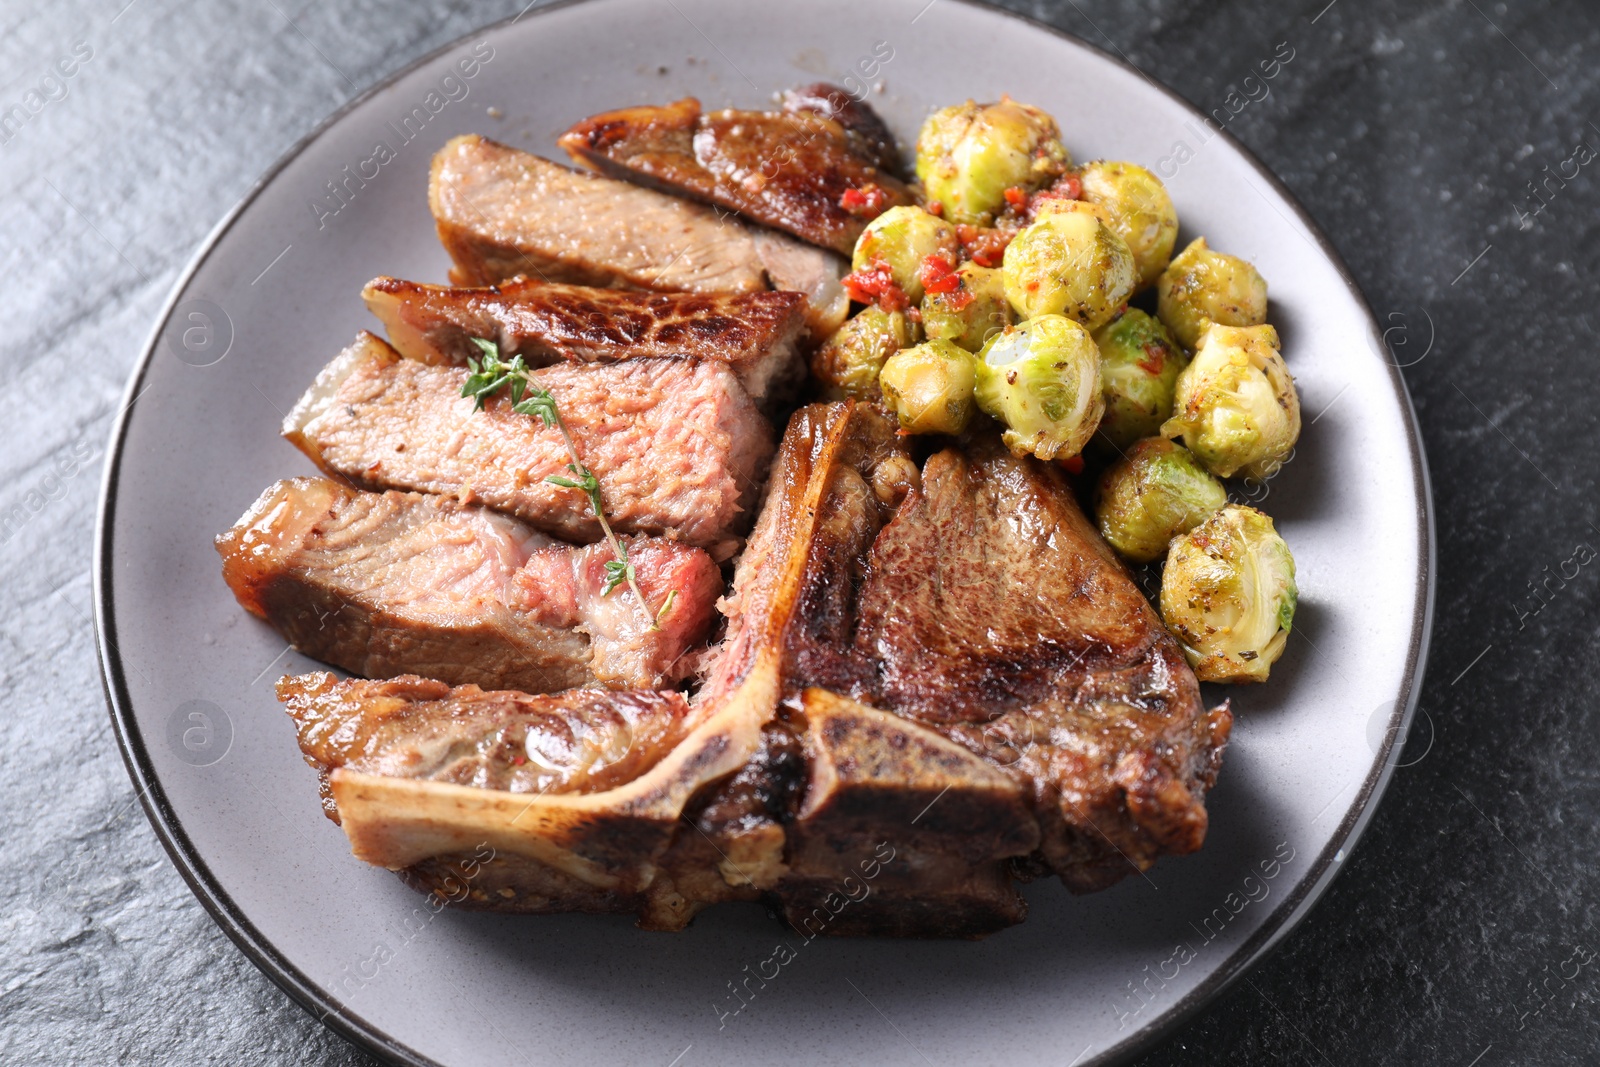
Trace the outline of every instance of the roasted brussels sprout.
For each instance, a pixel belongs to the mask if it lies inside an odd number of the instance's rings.
[[[1259,682],[1267,680],[1271,665],[1281,656],[1294,616],[1298,597],[1293,557],[1268,516],[1248,506],[1227,505],[1205,522],[1172,541],[1163,573],[1159,607],[1164,621],[1182,644],[1199,680],[1214,682]]]
[[[1091,211],[1074,209],[1064,206],[1052,208],[1023,230],[1009,244],[1003,257],[1003,279],[1007,298],[1021,319],[1030,319],[1049,314],[1062,314],[1094,330],[1107,321],[1121,308],[1133,291],[1135,279],[1133,257],[1126,244]]]
[[[966,261],[954,273],[955,287],[940,292],[926,291],[921,306],[924,333],[931,340],[948,340],[971,352],[976,352],[993,336],[1012,322],[1012,310],[1005,296],[1001,269],[981,267]]]
[[[1045,460],[1070,458],[1080,452],[1097,427],[1105,406],[1099,380],[1099,351],[1087,329],[1063,315],[1044,315],[1005,329],[986,344],[978,358],[975,396],[979,409],[1005,423],[1004,443],[1015,455],[1030,453]]]
[[[1213,323],[1207,327],[1191,362],[1177,377],[1173,416],[1160,427],[1164,437],[1181,439],[1213,473],[1226,478],[1238,473],[1260,479],[1270,477],[1291,453],[1301,429],[1300,403],[1292,379],[1279,352],[1279,339],[1273,326],[1231,327]]]
[[[1164,186],[1153,173],[1132,163],[1096,161],[1086,164],[1079,172],[1083,200],[1103,210],[1109,228],[1124,240],[1134,257],[1137,290],[1155,283],[1169,262],[1177,234],[1178,222],[1174,205]]]
[[[1194,349],[1207,321],[1228,326],[1254,326],[1265,322],[1267,309],[1267,283],[1255,267],[1246,260],[1210,250],[1202,236],[1194,240],[1163,271],[1158,282],[1158,315],[1177,340],[1188,349]]]
[[[897,415],[901,428],[912,433],[933,433],[956,434],[965,429],[974,412],[975,361],[972,354],[948,340],[933,340],[895,353],[884,365],[878,379],[884,398]]]
[[[953,264],[957,260],[959,247],[955,230],[949,223],[917,207],[903,205],[890,208],[871,221],[858,239],[852,261],[852,270],[859,271],[880,260],[888,265],[894,281],[914,304],[923,297],[923,285],[920,275],[924,259],[930,255],[941,255]]]
[[[988,225],[1005,204],[1005,190],[1016,187],[1031,191],[1052,182],[1070,167],[1070,157],[1060,140],[1059,129],[1054,119],[1042,110],[1003,97],[1000,102],[981,106],[970,101],[961,105],[945,108],[929,116],[920,130],[916,148],[916,172],[928,200],[942,204],[944,217],[958,224]]]
[[[1101,535],[1121,555],[1132,562],[1147,563],[1163,557],[1172,539],[1200,524],[1226,504],[1226,491],[1221,482],[1204,469],[1190,451],[1163,438],[1150,437],[1133,444],[1122,458],[1103,472],[1097,490],[1096,516]]]
[[[1093,334],[1101,355],[1101,382],[1107,407],[1096,437],[1120,452],[1142,438],[1155,436],[1173,412],[1175,384],[1188,359],[1158,320],[1136,308],[1128,308],[1122,315]]]
[[[875,306],[869,306],[843,324],[811,357],[813,375],[826,386],[831,398],[866,398],[877,394],[879,373],[886,360],[897,351],[915,342],[915,328],[903,312],[887,313]]]

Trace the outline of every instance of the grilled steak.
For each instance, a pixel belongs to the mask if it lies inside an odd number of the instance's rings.
[[[1194,851],[1205,838],[1204,794],[1214,780],[1232,718],[1226,708],[1206,713],[1180,648],[1084,518],[1054,467],[1013,457],[988,436],[936,454],[912,477],[892,449],[889,424],[867,410],[837,405],[804,409],[790,422],[763,513],[736,574],[729,642],[710,683],[713,689],[734,686],[758,646],[778,642],[784,691],[822,685],[935,731],[1009,777],[1026,793],[1038,834],[1032,866],[1051,870],[1076,891],[1101,888],[1169,854]],[[800,509],[820,515],[803,573],[787,575],[768,557]],[[777,590],[799,604],[776,635],[768,629]],[[971,913],[999,919],[1007,909],[971,887]],[[885,886],[875,898],[888,907],[895,897]],[[806,833],[803,817],[791,830],[791,840]],[[890,517],[885,502],[903,496]],[[920,898],[908,887],[905,906]]]
[[[460,394],[467,370],[406,360],[379,339],[364,333],[324,369],[284,422],[284,435],[329,474],[371,489],[393,488],[435,493],[483,503],[566,540],[595,541],[601,533],[581,491],[546,483],[547,476],[567,474],[568,455],[560,431],[514,411],[504,392],[479,412]],[[601,480],[606,517],[618,531],[669,535],[708,549],[720,560],[734,552],[772,447],[769,427],[726,365],[665,360],[630,360],[623,363],[545,367],[538,381],[554,395],[580,458]]]
[[[430,203],[440,237],[454,263],[451,280],[464,285],[495,285],[519,276],[590,286],[688,292],[755,292],[769,287],[800,292],[808,297],[808,323],[814,338],[826,337],[844,320],[849,301],[839,281],[848,265],[827,253],[806,247],[785,236],[752,228],[703,206],[634,185],[580,172],[477,136],[463,136],[448,142],[434,158],[430,183]]]
[[[677,928],[708,902],[768,896],[798,933],[981,936],[1024,917],[1014,878],[1051,870],[1076,891],[1102,887],[1167,855],[1197,848],[1205,832],[1204,794],[1214,779],[1231,720],[1226,707],[1207,713],[1175,644],[1077,509],[1055,469],[1011,456],[985,436],[933,455],[919,471],[887,418],[849,402],[804,408],[790,421],[759,521],[736,571],[726,641],[686,721],[684,740],[641,777],[615,789],[527,800],[347,768],[331,773],[329,789],[358,856],[403,873],[419,889],[439,889],[480,840],[504,851],[484,866],[468,906],[521,911],[636,911],[646,927]]]
[[[677,683],[689,670],[684,654],[704,636],[723,585],[719,570],[705,551],[662,539],[630,538],[628,554],[651,612],[662,612],[658,629],[627,587],[603,593],[611,550],[605,543],[580,547],[558,543],[505,516],[445,498],[395,492],[365,493],[322,478],[296,478],[270,486],[231,530],[216,539],[226,581],[244,607],[273,625],[302,652],[371,679],[418,673],[452,683],[545,692],[598,684],[614,688],[651,688]]]
[[[864,208],[869,193],[875,211],[913,202],[908,187],[879,167],[883,148],[850,133],[839,121],[815,107],[769,112],[726,110],[704,113],[698,100],[689,97],[665,106],[637,106],[599,114],[574,125],[558,142],[575,159],[611,176],[636,181],[723,207],[824,248],[849,256],[871,216]],[[852,206],[846,194],[862,198],[861,206]],[[807,99],[837,112],[826,100]]]
[[[327,671],[281,679],[276,690],[294,721],[305,760],[318,771],[327,813],[340,821],[328,788],[329,774],[341,768],[386,777],[429,781],[521,794],[597,792],[630,782],[659,761],[685,734],[687,702],[678,691],[626,693],[584,688],[546,696],[487,690],[470,684],[454,688],[444,682],[407,675],[386,681],[339,680]]]
[[[793,388],[803,371],[795,345],[804,327],[805,297],[793,291],[731,294],[649,293],[520,280],[485,288],[439,287],[381,277],[367,284],[362,295],[369,309],[384,323],[391,343],[407,358],[429,363],[461,365],[481,355],[471,338],[495,340],[504,356],[521,355],[532,367],[561,362],[614,362],[628,358],[700,359],[728,364],[752,399],[763,403],[773,391]]]

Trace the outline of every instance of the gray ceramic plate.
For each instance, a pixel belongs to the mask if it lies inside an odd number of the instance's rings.
[[[1403,386],[1364,303],[1325,241],[1282,187],[1254,160],[1163,88],[1094,48],[997,11],[951,0],[833,1],[759,7],[702,0],[597,0],[533,11],[434,54],[346,108],[278,165],[215,233],[178,287],[131,384],[104,485],[96,576],[100,649],[115,725],[150,817],[179,868],[218,921],[267,973],[331,1027],[402,1063],[485,1064],[1104,1063],[1124,1057],[1218,993],[1291,928],[1333,878],[1381,793],[1422,674],[1431,599],[1431,532],[1425,469]],[[930,107],[1009,93],[1057,114],[1078,158],[1126,158],[1162,169],[1185,227],[1260,265],[1307,414],[1302,444],[1263,500],[1297,556],[1303,600],[1289,648],[1268,686],[1232,692],[1239,717],[1215,793],[1206,848],[1090,897],[1072,898],[1055,882],[1029,886],[1030,920],[980,943],[797,940],[755,906],[720,906],[677,935],[639,933],[626,918],[432,915],[391,875],[353,860],[342,832],[326,819],[271,685],[278,675],[315,666],[238,608],[222,582],[212,542],[272,480],[310,468],[277,434],[279,420],[319,367],[369,321],[357,290],[376,273],[442,281],[447,264],[426,212],[429,156],[450,136],[477,131],[545,155],[566,124],[603,108],[695,94],[709,105],[761,106],[779,88],[821,77],[875,85],[871,99],[907,144]],[[788,938],[797,954],[742,1010],[729,991]],[[459,76],[458,59],[481,59],[473,78]],[[370,164],[381,141],[393,158]]]

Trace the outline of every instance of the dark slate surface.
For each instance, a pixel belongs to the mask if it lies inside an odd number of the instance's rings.
[[[1432,465],[1439,533],[1438,614],[1418,729],[1368,834],[1323,902],[1263,966],[1140,1062],[1147,1065],[1421,1063],[1466,1066],[1592,1062],[1600,1040],[1600,967],[1594,890],[1600,841],[1600,731],[1596,731],[1597,463],[1588,439],[1600,401],[1595,166],[1563,162],[1600,148],[1600,11],[1592,4],[1241,0],[1071,0],[1021,9],[1118,52],[1207,110],[1284,41],[1296,58],[1229,126],[1287,182],[1341,250],[1404,361]],[[113,745],[95,664],[87,594],[93,503],[116,399],[163,297],[207,231],[271,162],[344,100],[413,58],[525,3],[177,3],[173,0],[0,3],[0,110],[23,99],[60,57],[85,54],[65,89],[0,148],[0,490],[0,733],[0,1063],[371,1063],[304,1014],[234,948],[189,894],[148,827]]]

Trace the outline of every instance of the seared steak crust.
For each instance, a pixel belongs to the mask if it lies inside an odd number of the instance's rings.
[[[478,501],[564,539],[595,542],[601,533],[582,492],[546,482],[546,477],[567,475],[568,454],[560,431],[529,415],[516,413],[504,391],[479,412],[460,394],[467,370],[403,359],[377,338],[364,334],[330,365],[286,420],[284,434],[327,473],[367,488],[415,490]],[[719,559],[732,555],[759,489],[761,472],[772,449],[770,427],[725,365],[697,362],[638,360],[614,364],[552,366],[539,371],[538,382],[554,395],[581,460],[600,478],[607,520],[621,532],[669,535],[708,549]]]
[[[1115,561],[1101,554],[1100,544],[1058,472],[1048,466],[1013,457],[995,442],[983,437],[970,443],[967,452],[945,449],[925,461],[921,482],[872,546],[858,603],[855,649],[876,664],[874,694],[893,710],[931,723],[986,722],[1004,710],[1048,700],[1082,680],[1147,658],[1153,646],[1178,650],[1146,600]],[[1172,682],[1186,691],[1167,694],[1176,702],[1198,700],[1196,683]]]
[[[504,358],[520,355],[533,367],[562,362],[613,362],[633,358],[704,360],[728,364],[752,399],[763,402],[773,389],[795,385],[802,369],[795,344],[804,327],[805,298],[801,293],[768,291],[734,294],[658,293],[595,288],[525,280],[478,288],[431,286],[380,276],[365,287],[362,295],[369,309],[385,324],[391,344],[405,357],[429,363],[461,365],[481,355],[472,338],[496,341]]]
[[[571,546],[554,541],[509,518],[446,498],[396,492],[366,493],[322,478],[297,478],[270,486],[234,527],[217,539],[225,578],[242,605],[274,626],[302,652],[372,679],[419,673],[451,683],[544,692],[597,684],[615,688],[650,688],[677,683],[689,669],[684,654],[705,635],[722,582],[719,569],[703,550],[662,539],[632,538],[628,548],[649,613],[625,587],[605,594],[605,566],[613,557],[608,545]],[[671,605],[654,630],[650,620],[671,595]]]
[[[811,112],[836,122],[842,127],[852,150],[887,173],[894,174],[899,170],[901,163],[893,135],[881,118],[870,106],[840,86],[819,82],[785,91],[783,95],[783,110],[793,112]]]
[[[697,99],[687,98],[664,106],[637,106],[599,114],[574,125],[559,141],[574,159],[614,177],[637,181],[736,211],[748,218],[849,256],[870,217],[847,206],[845,194],[872,189],[884,208],[913,202],[906,185],[880,168],[882,145],[849,133],[841,122],[818,106],[774,112],[727,110],[704,113]],[[826,100],[811,100],[838,113]],[[858,104],[852,118],[865,109]]]
[[[772,721],[763,728],[757,749],[736,774],[698,793],[684,811],[670,846],[660,859],[657,874],[639,910],[642,928],[677,930],[712,902],[760,900],[787,873],[785,825],[791,821],[805,787],[807,759],[800,738],[782,721]]]

